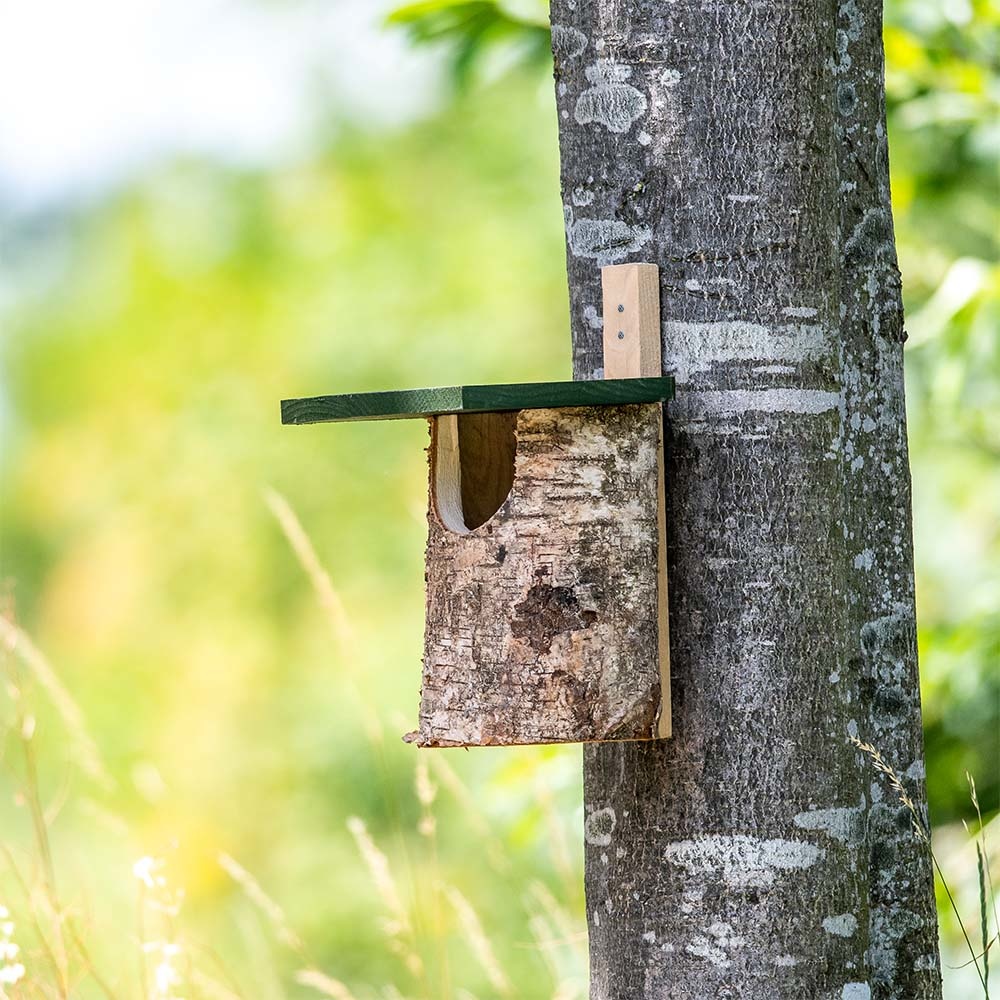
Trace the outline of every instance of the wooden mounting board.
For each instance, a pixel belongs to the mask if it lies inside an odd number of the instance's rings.
[[[602,270],[603,314],[603,345],[605,376],[614,379],[659,376],[662,371],[661,317],[659,268],[646,262],[606,266]],[[661,687],[661,704],[657,733],[661,739],[672,736],[672,722],[667,568],[666,481],[663,446],[658,449],[658,495],[657,638]]]
[[[575,381],[447,387],[323,396],[281,401],[282,424],[299,425],[327,422],[423,418],[441,415],[556,408],[658,403],[669,401],[674,396],[674,379],[658,375],[654,377],[609,379],[594,381]]]

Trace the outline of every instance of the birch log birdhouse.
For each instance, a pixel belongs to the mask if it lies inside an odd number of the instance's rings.
[[[661,376],[658,276],[652,264],[605,267],[605,380],[599,381],[477,386],[329,396],[283,401],[282,420],[288,424],[419,417],[429,421],[428,539],[426,553],[426,616],[419,728],[405,739],[424,747],[533,744],[650,739],[671,735],[663,462],[663,409],[673,394],[673,379]]]

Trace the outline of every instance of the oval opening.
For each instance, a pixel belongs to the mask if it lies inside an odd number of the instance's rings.
[[[489,521],[505,502],[513,486],[515,470],[517,413],[512,411],[471,414],[451,414],[435,417],[432,439],[432,453],[434,500],[437,515],[446,528],[457,533],[469,533]]]

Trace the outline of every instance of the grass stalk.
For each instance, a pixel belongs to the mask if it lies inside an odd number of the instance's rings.
[[[927,847],[934,868],[937,873],[970,954],[985,995],[988,1000],[989,996],[988,988],[976,953],[947,880],[932,846],[930,830],[897,772],[874,746],[852,736],[850,740],[856,748],[868,756],[872,761],[876,770],[887,777],[900,802],[909,812],[913,829],[916,835]]]

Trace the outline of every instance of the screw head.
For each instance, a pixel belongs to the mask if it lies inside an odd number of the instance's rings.
[[[625,337],[624,331],[619,331],[618,334],[618,339],[622,341]]]
[[[619,313],[623,313],[625,309],[624,305],[619,303],[618,310]]]

